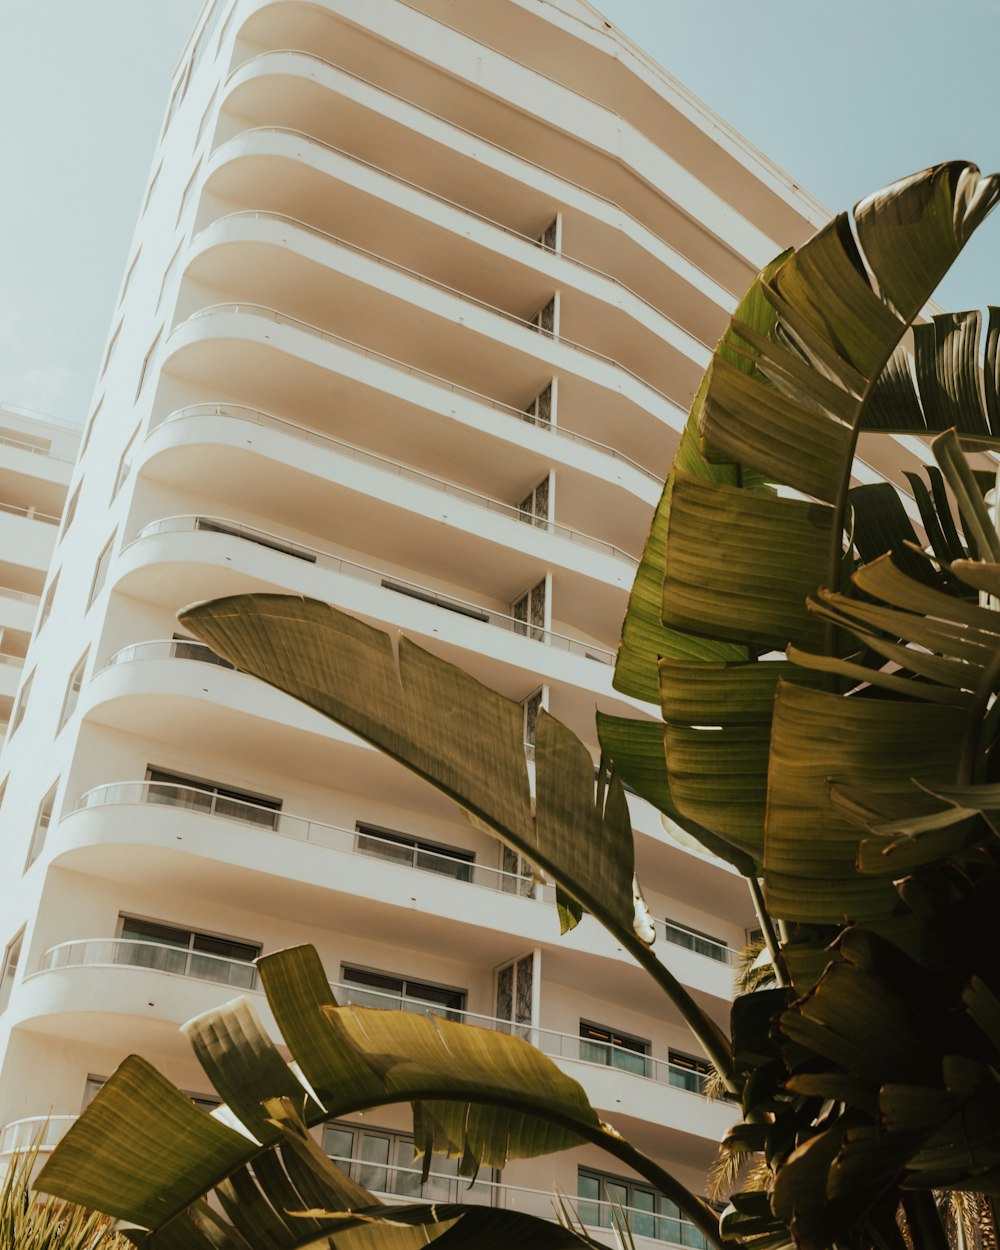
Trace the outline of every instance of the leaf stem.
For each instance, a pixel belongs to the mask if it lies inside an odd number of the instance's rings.
[[[782,950],[770,916],[767,911],[760,882],[755,876],[746,878],[755,911],[772,963],[779,987],[786,988],[790,985],[790,979]]]
[[[903,1191],[902,1202],[913,1245],[916,1250],[949,1250],[949,1243],[933,1195],[930,1191]]]

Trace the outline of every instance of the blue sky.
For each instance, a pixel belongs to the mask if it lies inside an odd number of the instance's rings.
[[[0,200],[0,399],[84,421],[162,117],[171,74],[202,0],[0,0],[0,154],[5,184]],[[1000,76],[996,64],[1000,35],[1000,0],[721,0],[603,0],[604,14],[833,211],[892,180],[939,160],[965,156],[988,170],[1000,169]],[[952,309],[1000,303],[1000,209],[983,228],[938,295]]]

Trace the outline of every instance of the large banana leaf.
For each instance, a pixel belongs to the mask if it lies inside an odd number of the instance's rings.
[[[481,1163],[501,1168],[509,1159],[531,1157],[592,1141],[660,1188],[717,1243],[717,1220],[709,1207],[597,1117],[580,1086],[537,1049],[513,1036],[410,1013],[336,1006],[314,949],[305,946],[265,957],[259,963],[269,1002],[305,1084],[268,1039],[250,1003],[242,999],[208,1013],[186,1026],[197,1056],[244,1132],[200,1110],[145,1061],[133,1056],[120,1066],[55,1150],[36,1182],[40,1191],[84,1203],[152,1231],[146,1243],[171,1250],[243,1250],[260,1244],[268,1250],[296,1250],[331,1235],[357,1250],[403,1250],[446,1235],[453,1250],[501,1241],[546,1250],[590,1244],[550,1222],[500,1213],[496,1224],[464,1206],[386,1206],[323,1156],[305,1125],[391,1103],[414,1102],[415,1139],[423,1152],[442,1151],[461,1157],[463,1174],[473,1176]],[[205,1203],[213,1191],[224,1216]]]
[[[603,794],[595,795],[593,762],[586,748],[565,726],[543,711],[538,720],[535,745],[536,799],[532,806],[523,744],[521,707],[403,637],[395,654],[389,635],[320,602],[282,595],[243,595],[196,605],[180,614],[184,626],[240,668],[289,693],[368,740],[452,798],[473,821],[492,832],[532,861],[580,907],[590,911],[655,978],[677,1007],[724,1078],[731,1064],[727,1041],[718,1028],[648,947],[652,927],[634,882],[634,849],[627,805],[619,778],[613,774]]]

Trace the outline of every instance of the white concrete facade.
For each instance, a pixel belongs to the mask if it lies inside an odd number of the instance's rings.
[[[177,1025],[244,989],[264,1008],[249,961],[255,953],[313,941],[340,993],[374,1002],[372,972],[403,994],[490,1021],[511,1020],[583,1084],[599,1110],[697,1190],[731,1113],[695,1093],[697,1051],[678,1017],[590,918],[561,940],[551,896],[441,799],[343,730],[177,638],[176,611],[194,600],[250,589],[310,594],[412,637],[517,700],[541,699],[597,752],[593,710],[654,712],[611,690],[611,664],[637,556],[694,389],[735,300],[762,262],[811,234],[823,211],[580,0],[218,0],[207,5],[181,60],[52,563],[53,608],[28,649],[15,726],[3,752],[3,843],[0,1122],[51,1115],[54,1136],[126,1054],[139,1050],[192,1095],[212,1096]],[[723,1023],[728,1015],[730,956],[754,921],[740,880],[668,838],[651,808],[634,799],[638,865],[658,926],[661,957]],[[569,1194],[615,1168],[590,1148],[510,1168],[476,1197],[549,1215],[552,1187]],[[370,1187],[408,1193],[402,1113],[387,1111],[332,1133]],[[698,1244],[666,1207],[636,1217],[643,1238]],[[642,1212],[648,1199],[640,1186],[613,1193]],[[8,1128],[0,1149],[12,1149],[31,1126]],[[583,1215],[600,1225],[608,1208],[584,1203]]]

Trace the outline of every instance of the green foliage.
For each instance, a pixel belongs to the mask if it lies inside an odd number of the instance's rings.
[[[955,162],[925,171],[873,195],[759,274],[712,357],[654,518],[626,616],[615,676],[617,689],[662,706],[663,725],[599,717],[603,761],[596,782],[588,749],[550,715],[539,716],[533,804],[521,745],[521,709],[439,659],[314,601],[274,595],[240,596],[187,609],[181,622],[230,661],[344,724],[429,782],[554,881],[564,930],[586,909],[637,959],[685,1018],[744,1117],[728,1134],[713,1178],[717,1187],[741,1183],[720,1223],[729,1246],[937,1250],[947,1242],[934,1191],[1000,1196],[1000,843],[1000,617],[979,593],[1000,597],[1000,543],[983,499],[986,482],[967,454],[1000,439],[1000,314],[991,309],[979,377],[980,318],[962,313],[911,327],[937,283],[1000,195],[1000,180]],[[413,1102],[417,1143],[461,1157],[463,1173],[584,1141],[598,1143],[676,1202],[716,1246],[721,1242],[713,1212],[595,1116],[578,1086],[524,1042],[444,1022],[335,1006],[315,955],[299,949],[262,960],[264,984],[285,1039],[313,1093],[310,1098],[245,1006],[221,1008],[188,1028],[199,1060],[253,1141],[192,1108],[142,1061],[128,1059],[54,1154],[40,1185],[140,1221],[167,1250],[246,1250],[248,1226],[266,1228],[269,1250],[289,1250],[331,1234],[389,1250],[416,1238],[557,1247],[587,1244],[563,1207],[563,1226],[503,1228],[477,1211],[380,1208],[312,1147],[305,1126],[329,1115],[400,1100]],[[735,998],[727,1039],[649,949],[652,929],[635,876],[630,821],[620,778],[751,880],[772,960]],[[932,434],[937,468],[909,479],[929,551],[891,487],[850,486],[859,435]],[[157,1144],[158,1158],[146,1175],[131,1176],[125,1162]],[[226,1218],[203,1201],[213,1187]]]

